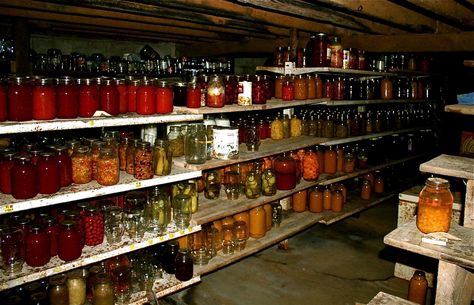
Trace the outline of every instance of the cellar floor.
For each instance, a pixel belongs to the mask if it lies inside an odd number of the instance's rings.
[[[383,245],[383,237],[396,227],[397,211],[397,202],[394,200],[383,203],[371,209],[361,213],[359,217],[352,217],[329,226],[317,225],[289,239],[289,251],[283,251],[274,246],[213,273],[202,277],[202,282],[163,300],[163,304],[194,305],[214,304],[225,305],[252,305],[267,304],[278,305],[282,304],[315,305],[353,305],[357,303],[367,304],[380,290],[401,297],[406,297],[409,282],[393,277],[395,250]]]

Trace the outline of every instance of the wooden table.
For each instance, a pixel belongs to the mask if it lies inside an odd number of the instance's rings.
[[[416,226],[414,219],[385,236],[384,243],[388,245],[439,260],[435,304],[438,305],[470,305],[474,292],[474,229],[457,225],[458,224],[452,223],[449,233],[461,239],[461,241],[449,241],[446,246],[440,246],[422,242],[422,237],[425,235],[419,231]]]

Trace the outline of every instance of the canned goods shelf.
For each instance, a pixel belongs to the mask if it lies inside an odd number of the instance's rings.
[[[450,105],[446,105],[445,108],[445,112],[458,113],[468,115],[474,115],[474,105],[465,105],[457,104],[454,104]]]
[[[110,186],[103,186],[94,181],[86,184],[80,185],[74,184],[68,187],[64,187],[57,193],[50,195],[38,195],[32,199],[22,200],[15,199],[10,195],[0,194],[0,215],[36,208],[54,205],[62,203],[91,198],[138,189],[190,179],[196,178],[202,175],[201,171],[192,171],[180,168],[174,168],[169,176],[154,176],[154,178],[145,180],[136,180],[133,176],[123,172],[120,173],[120,180],[118,184]]]
[[[182,114],[174,113],[166,115],[153,115],[145,116],[132,113],[112,117],[110,116],[104,116],[88,118],[62,119],[49,120],[45,121],[34,121],[16,122],[8,121],[0,123],[0,134],[6,134],[50,131],[80,129],[120,126],[139,125],[177,122],[196,121],[202,120],[204,116],[197,114]]]
[[[320,103],[323,105],[332,106],[337,106],[358,105],[363,105],[386,104],[396,104],[419,103],[432,103],[436,102],[435,100],[423,99],[372,99],[368,100],[332,100]]]
[[[274,67],[258,66],[256,68],[257,71],[266,71],[275,73],[280,74],[291,74],[295,75],[311,73],[317,73],[322,74],[320,73],[335,74],[345,74],[367,76],[396,76],[396,73],[388,72],[383,72],[363,70],[349,69],[336,68],[326,67],[318,67],[296,68]]]
[[[140,242],[134,242],[125,236],[120,244],[110,246],[105,241],[100,245],[92,247],[84,247],[81,257],[79,259],[69,262],[62,261],[57,256],[51,259],[49,263],[42,267],[35,268],[24,265],[21,271],[7,276],[3,271],[0,275],[0,291],[14,287],[40,279],[98,262],[103,260],[140,249],[193,233],[201,230],[201,225],[196,225],[187,229],[176,232],[172,232],[165,235],[160,236],[146,232],[144,239]]]

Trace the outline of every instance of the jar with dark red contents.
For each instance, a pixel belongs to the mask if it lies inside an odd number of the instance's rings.
[[[199,84],[198,84],[194,82],[189,82],[188,84],[186,98],[186,107],[191,108],[200,108],[201,106],[201,90]]]
[[[59,79],[59,83],[57,87],[57,118],[74,118],[78,117],[79,111],[79,91],[72,77],[64,77]]]
[[[50,249],[49,238],[42,225],[38,224],[30,225],[30,231],[26,238],[26,255],[25,260],[26,264],[32,267],[39,267],[44,265],[48,263],[51,257],[50,254]]]
[[[333,99],[338,100],[342,100],[344,99],[344,95],[345,89],[344,90],[345,83],[343,78],[339,77],[334,81],[333,90],[334,88]]]
[[[359,67],[359,52],[358,50],[353,48],[349,48],[349,69],[358,69]]]
[[[137,91],[136,96],[136,113],[143,115],[148,115],[155,114],[156,110],[155,97],[155,90],[153,84],[151,80],[146,79],[142,81],[142,82]]]
[[[186,249],[179,249],[175,259],[175,278],[181,281],[186,281],[190,280],[193,276],[193,260],[190,251]]]
[[[15,156],[14,164],[11,170],[11,193],[14,198],[19,199],[27,199],[35,197],[38,193],[38,183],[37,174],[35,166],[31,162],[31,155],[26,154],[22,155]]]
[[[238,93],[238,83],[237,78],[233,75],[225,75],[223,80],[225,88],[225,103],[226,105],[235,104],[237,103]]]
[[[282,85],[282,100],[286,101],[290,101],[294,100],[295,95],[295,91],[293,81],[289,80],[285,80]]]
[[[33,102],[32,87],[30,83],[29,79],[21,77],[16,77],[12,79],[12,80],[8,90],[7,108],[8,110],[8,120],[13,121],[28,121],[33,119]]]
[[[296,174],[297,168],[296,161],[286,153],[283,154],[274,159],[274,168],[276,176],[276,185],[278,190],[289,190],[295,188],[296,184]]]
[[[58,251],[59,226],[55,218],[51,216],[46,216],[43,220],[43,222],[45,226],[45,231],[48,236],[49,240],[49,247],[50,256],[53,257],[57,255]]]
[[[6,121],[7,119],[7,88],[5,84],[4,86],[3,80],[0,79],[0,122]]]
[[[307,66],[316,67],[328,67],[329,63],[327,55],[327,51],[329,43],[328,35],[324,33],[317,33],[315,34],[311,34],[310,39],[306,47],[306,51],[308,55],[307,58]]]
[[[65,213],[65,220],[70,220],[74,221],[75,225],[75,230],[77,231],[79,236],[81,249],[84,247],[85,243],[85,237],[84,239],[85,233],[84,234],[85,230],[84,222],[81,215],[79,211],[75,210],[70,210]]]
[[[135,151],[134,158],[134,177],[140,180],[149,179],[153,178],[153,162],[151,144],[148,142],[140,142],[137,147]]]
[[[156,113],[161,114],[167,114],[172,112],[173,110],[173,92],[172,88],[168,82],[164,81],[159,81],[156,88]]]
[[[72,162],[70,157],[67,152],[67,148],[64,146],[55,146],[54,149],[56,153],[56,161],[58,166],[59,172],[59,178],[60,186],[63,187],[68,186],[72,184]]]
[[[366,64],[365,51],[363,50],[358,50],[358,69],[361,70],[365,70],[366,68]]]
[[[51,152],[42,152],[39,157],[38,162],[36,167],[38,178],[38,192],[41,194],[52,194],[57,192],[60,188],[60,176],[59,167],[56,158],[55,154]]]
[[[99,104],[100,110],[104,111],[113,116],[119,115],[119,93],[116,85],[116,81],[112,79],[106,79],[101,81],[99,92],[100,102]]]
[[[80,257],[82,253],[82,249],[79,232],[75,229],[75,222],[71,220],[64,220],[61,224],[59,236],[58,247],[58,256],[61,260],[66,261],[71,261],[76,259]]]
[[[22,240],[22,242],[20,250],[20,257],[25,260],[26,246],[26,238],[27,236],[30,232],[30,223],[31,223],[30,219],[26,218],[18,218],[14,224],[17,228],[21,230],[22,234],[21,236]]]
[[[117,79],[116,82],[117,89],[119,93],[119,113],[127,113],[128,111],[127,87],[126,80],[124,79]]]
[[[267,138],[267,130],[269,127],[269,126],[268,122],[263,119],[261,119],[257,125],[257,129],[260,139],[261,140],[262,140]]]
[[[48,78],[42,78],[38,79],[33,89],[33,119],[38,120],[50,120],[56,118],[56,91],[53,85],[53,80]]]
[[[78,113],[80,117],[92,117],[99,108],[99,89],[97,85],[94,80],[90,79],[77,79],[77,83],[79,87],[79,108]]]
[[[87,207],[86,210],[84,217],[83,215],[84,229],[85,245],[90,246],[94,246],[98,245],[102,243],[104,238],[104,221],[102,215],[97,208],[93,207]]]
[[[259,75],[256,75],[254,80],[252,83],[252,103],[255,104],[266,104],[267,96],[267,94],[264,81],[263,76]]]
[[[266,98],[266,100],[268,100],[272,98],[274,91],[274,84],[272,80],[272,76],[266,74],[262,76],[263,78],[263,82]]]
[[[141,80],[131,80],[128,85],[127,88],[127,108],[128,112],[136,112],[137,102],[137,93],[138,89],[141,84]]]
[[[173,84],[173,105],[176,106],[186,106],[187,85],[187,84],[183,82],[178,82]]]
[[[333,99],[334,93],[334,86],[332,80],[328,79],[327,78],[323,85],[323,97],[326,98]]]
[[[11,194],[11,169],[13,168],[14,162],[14,158],[17,154],[14,152],[6,152],[1,156],[0,165],[0,189],[2,193],[7,194]]]

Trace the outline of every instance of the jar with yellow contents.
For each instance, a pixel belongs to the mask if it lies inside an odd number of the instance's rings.
[[[428,178],[422,191],[420,192],[417,213],[417,218],[416,223],[419,230],[426,234],[434,232],[448,232],[450,227],[451,219],[452,215],[453,197],[449,189],[449,183],[447,180],[440,178]]]

